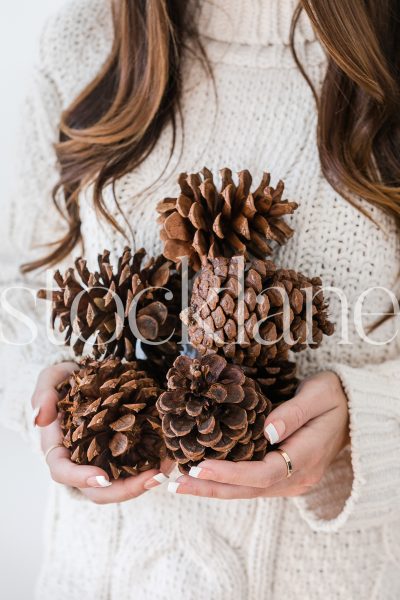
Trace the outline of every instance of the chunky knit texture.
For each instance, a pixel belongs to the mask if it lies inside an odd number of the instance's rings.
[[[351,448],[345,450],[309,495],[295,499],[262,499],[247,501],[219,501],[169,495],[163,486],[123,505],[97,506],[82,498],[78,491],[54,485],[48,518],[46,559],[36,592],[41,600],[139,600],[148,599],[223,600],[357,598],[389,600],[400,597],[398,571],[400,564],[400,336],[389,345],[371,345],[362,340],[351,323],[349,344],[338,345],[338,334],[326,341],[318,352],[307,351],[298,357],[302,376],[330,368],[338,372],[348,396],[351,416]],[[322,275],[325,283],[341,287],[347,294],[352,312],[356,297],[367,287],[379,285],[395,290],[400,254],[399,238],[393,221],[375,209],[366,207],[381,225],[380,229],[332,190],[321,174],[316,143],[316,115],[311,93],[294,64],[287,41],[295,0],[202,0],[200,20],[201,35],[214,70],[218,99],[216,104],[213,88],[196,58],[188,55],[185,65],[183,104],[185,136],[157,188],[143,192],[159,173],[169,154],[171,129],[165,130],[151,155],[141,167],[118,182],[116,194],[135,232],[132,244],[154,253],[161,251],[154,211],[157,200],[178,190],[174,179],[178,170],[197,171],[205,164],[213,171],[227,164],[237,170],[248,168],[258,179],[264,169],[271,171],[274,182],[284,178],[288,196],[301,205],[289,221],[297,232],[275,259],[309,275]],[[43,252],[33,247],[56,238],[64,227],[50,201],[50,191],[58,176],[53,149],[60,113],[95,75],[110,50],[112,31],[109,0],[75,0],[47,24],[42,38],[41,57],[25,107],[17,191],[10,228],[14,253],[19,262]],[[3,344],[2,419],[12,427],[31,434],[29,399],[39,369],[66,356],[45,341],[43,308],[35,309],[32,294],[20,292],[17,299],[26,314],[35,315],[40,327],[39,341],[22,349]],[[126,242],[116,232],[95,217],[89,188],[81,197],[82,230],[89,264],[93,267],[98,252],[107,247],[117,254]],[[312,79],[318,86],[324,77],[326,58],[305,17],[297,34],[298,53]],[[388,297],[377,290],[368,297],[364,310],[377,313],[386,309]],[[3,333],[25,342],[30,337],[25,325],[8,322]],[[393,335],[393,321],[373,335],[382,340]],[[2,270],[4,288],[14,280],[13,266]],[[36,288],[44,286],[43,273],[27,279]],[[119,217],[110,192],[106,191],[109,208]],[[339,305],[333,298],[331,314],[338,321]]]

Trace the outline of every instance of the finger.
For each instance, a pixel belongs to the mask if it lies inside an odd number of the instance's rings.
[[[157,470],[153,469],[139,475],[119,480],[111,480],[105,471],[97,467],[89,465],[77,465],[70,460],[70,453],[66,448],[60,447],[56,447],[48,456],[47,460],[52,478],[56,482],[83,490],[84,489],[93,489],[93,492],[101,492],[93,495],[87,494],[93,501],[100,500],[105,503],[114,502],[122,502],[138,496],[149,488],[145,487],[147,483],[154,480],[156,485],[149,487],[154,487],[166,481],[167,477]]]
[[[327,465],[325,463],[321,449],[327,436],[321,435],[321,431],[314,426],[317,420],[313,420],[299,431],[294,434],[280,446],[280,449],[285,451],[291,461],[293,470],[292,475],[288,477],[286,462],[282,455],[277,450],[268,454],[265,460],[274,455],[280,458],[286,470],[285,477],[280,481],[266,488],[264,496],[269,497],[287,497],[298,496],[307,492],[316,484],[320,481]]]
[[[174,482],[168,483],[168,492],[176,494],[185,494],[210,498],[229,499],[248,499],[257,497],[263,495],[263,490],[258,488],[238,485],[234,485],[219,483],[212,481],[206,481],[193,478],[189,476],[181,476]]]
[[[278,450],[267,453],[264,459],[265,464],[268,469],[273,470],[279,459],[281,466],[279,469],[279,473],[285,472],[274,484],[266,488],[266,495],[279,495],[282,490],[286,492],[294,487],[298,490],[299,485],[306,486],[310,485],[320,479],[320,474],[322,467],[322,455],[321,450],[324,446],[324,435],[321,435],[320,429],[314,426],[317,421],[311,421],[280,445],[279,450],[284,451],[290,460],[292,468],[292,475],[288,476],[288,466],[285,458]],[[298,491],[294,493],[284,495],[298,495]]]
[[[153,469],[140,474],[136,476],[129,477],[121,480],[113,481],[111,486],[103,489],[90,489],[86,488],[81,490],[90,500],[98,504],[121,503],[137,497],[147,491],[145,484],[156,476],[160,474],[159,470]]]
[[[52,448],[46,459],[53,480],[59,483],[80,489],[91,488],[106,488],[112,485],[115,490],[113,497],[120,498],[123,491],[120,484],[129,480],[111,481],[108,475],[105,471],[98,467],[90,465],[77,465],[70,460],[70,453],[68,449],[64,447],[56,447],[63,441],[58,419],[50,425],[42,429],[41,435],[43,452],[46,453],[48,448]],[[157,486],[168,480],[168,477],[158,470],[154,469],[136,477],[128,478],[136,481],[140,492],[144,491],[144,485],[150,484],[147,489]],[[122,500],[114,499],[109,501],[117,502]],[[132,491],[129,487],[128,494]],[[170,467],[167,463],[165,466]]]
[[[95,488],[104,488],[111,485],[108,474],[100,468],[94,466],[84,465],[78,465],[72,462],[70,458],[70,453],[68,449],[64,447],[54,447],[47,456],[47,461],[52,479],[58,483],[78,488],[94,487]]]
[[[325,392],[318,383],[309,381],[301,389],[294,398],[283,403],[272,411],[268,416],[265,423],[264,433],[268,440],[272,444],[276,444],[286,439],[302,427],[311,420],[325,413],[334,408],[332,401],[332,395]]]
[[[257,497],[295,497],[303,494],[309,491],[312,485],[307,482],[307,478],[300,472],[273,485],[263,489],[254,487],[238,486],[226,484],[222,484],[211,481],[194,480],[188,476],[181,477],[175,482],[168,483],[168,491],[175,494],[192,495],[212,498],[227,499],[249,499]]]
[[[33,416],[34,424],[44,428],[55,420],[57,416],[57,404],[59,397],[55,387],[66,378],[73,370],[77,369],[77,365],[72,362],[65,362],[43,370],[38,377],[37,384],[31,400],[33,411]]]
[[[279,451],[273,451],[267,453],[262,461],[252,461],[238,462],[211,460],[206,460],[190,470],[189,475],[192,479],[206,480],[235,485],[241,485],[259,488],[268,488],[287,478],[287,463]],[[319,430],[314,430],[311,425],[306,425],[284,442],[280,448],[286,452],[290,458],[294,473],[306,469],[310,470],[314,468],[321,453],[320,449],[323,444]]]
[[[169,480],[169,476],[173,469],[176,463],[172,459],[166,458],[161,461],[160,472],[145,482],[144,486],[147,490],[158,486],[168,481]]]
[[[280,448],[287,453],[291,461],[293,469],[293,475],[289,478],[285,458],[277,451],[269,452],[262,461],[234,463],[227,461],[204,461],[197,466],[198,471],[191,471],[192,475],[181,478],[175,483],[170,483],[168,489],[172,492],[223,498],[247,498],[259,496],[297,496],[303,493],[320,480],[323,470],[321,466],[321,448],[324,444],[325,432],[316,426],[317,420],[313,420],[291,436]],[[265,487],[260,486],[264,476]],[[228,481],[237,483],[223,483]]]
[[[63,439],[63,436],[60,425],[59,418],[57,419],[47,426],[41,429],[40,435],[41,439],[41,445],[44,455],[50,447],[55,446],[62,443]]]
[[[280,454],[272,451],[263,461],[250,461],[237,462],[218,460],[207,460],[202,462],[197,466],[190,469],[189,476],[192,478],[207,480],[228,484],[265,488],[270,486],[276,483],[285,477],[287,472],[286,465]]]
[[[306,478],[302,472],[296,474],[289,478],[287,478],[263,490],[263,497],[296,497],[301,495],[309,491],[312,486],[305,482]]]

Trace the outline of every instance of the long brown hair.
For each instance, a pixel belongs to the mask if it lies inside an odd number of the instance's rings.
[[[301,8],[305,9],[321,42],[328,54],[328,66],[320,97],[314,93],[318,109],[318,145],[321,164],[324,175],[334,188],[351,202],[361,207],[351,197],[360,197],[392,214],[400,222],[400,0],[328,0],[302,0],[301,5],[296,9],[292,23],[291,42],[293,54],[301,71],[311,86],[311,82],[297,58],[295,50],[295,25],[300,15]]]
[[[114,41],[110,57],[97,76],[62,115],[60,127],[60,142],[55,146],[61,174],[54,193],[54,201],[68,221],[68,232],[56,244],[48,256],[23,266],[24,272],[56,263],[67,255],[81,240],[78,197],[82,188],[90,182],[94,182],[94,204],[98,212],[121,231],[121,227],[105,207],[102,196],[103,187],[114,182],[143,162],[153,149],[162,131],[168,124],[172,125],[173,135],[170,158],[174,150],[181,89],[181,67],[186,41],[190,36],[192,50],[196,45],[207,69],[207,60],[194,26],[196,16],[188,13],[188,6],[195,5],[184,0],[113,0]],[[301,10],[305,10],[329,56],[327,70],[321,93],[316,99],[318,111],[318,146],[323,173],[332,186],[352,202],[352,197],[360,197],[400,218],[400,0],[302,0],[293,16],[291,41],[294,57],[307,81],[311,84],[295,53],[295,31]]]

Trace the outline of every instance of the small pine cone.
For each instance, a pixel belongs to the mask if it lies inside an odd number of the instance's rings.
[[[289,350],[299,351],[309,346],[314,348],[319,346],[322,340],[323,334],[331,335],[334,329],[327,317],[326,306],[320,286],[322,281],[318,278],[310,279],[292,270],[277,269],[273,262],[254,259],[246,264],[243,257],[239,256],[229,259],[221,257],[209,260],[194,280],[190,307],[183,312],[181,317],[188,327],[190,341],[200,355],[211,353],[223,353],[225,357],[235,363],[250,366],[264,366],[271,360],[287,360]],[[306,305],[306,291],[308,287],[314,296],[312,303],[312,340],[307,340]],[[292,339],[287,335],[283,337],[283,333],[292,334]],[[285,299],[289,306],[284,310]],[[287,321],[282,317],[286,311]]]
[[[271,176],[265,172],[257,189],[251,192],[252,177],[248,170],[240,171],[238,175],[239,183],[235,184],[232,178],[232,171],[227,168],[221,169],[221,190],[217,189],[212,174],[206,167],[200,173],[194,174],[181,173],[178,179],[181,192],[177,198],[166,198],[158,204],[157,209],[160,214],[159,221],[162,225],[161,236],[164,243],[164,256],[178,264],[183,256],[188,257],[189,263],[195,271],[199,270],[205,259],[220,256],[230,257],[238,254],[263,258],[272,252],[271,241],[282,245],[293,235],[293,231],[282,217],[295,211],[299,205],[282,199],[285,184],[280,180],[275,189],[269,185]]]
[[[162,426],[168,455],[178,462],[181,472],[186,472],[204,459],[225,459],[234,461],[261,460],[266,454],[267,442],[263,432],[265,419],[271,409],[271,403],[263,394],[254,380],[245,376],[241,367],[227,363],[225,359],[218,355],[210,355],[199,359],[192,359],[186,356],[179,356],[168,374],[168,391],[162,393],[157,402],[157,407],[162,419]]]
[[[271,360],[266,366],[260,367],[243,367],[245,374],[255,379],[262,391],[271,401],[274,406],[294,397],[299,381],[296,374],[297,368],[294,362],[287,360]]]
[[[69,378],[58,386],[58,390],[62,395],[62,399],[57,403],[61,418],[61,426],[64,436],[63,443],[71,452],[71,461],[83,465],[94,465],[103,469],[114,479],[123,478],[154,468],[159,468],[160,461],[166,454],[161,429],[161,422],[155,404],[161,391],[154,379],[142,370],[139,362],[124,362],[111,356],[100,362],[89,359],[82,361],[79,370],[72,373]]]
[[[52,326],[58,321],[58,327],[65,337],[65,343],[72,346],[76,355],[82,355],[88,339],[94,337],[92,353],[96,359],[112,355],[130,360],[135,358],[136,337],[129,323],[129,312],[136,308],[136,326],[141,336],[147,340],[154,341],[167,339],[175,327],[175,333],[171,341],[155,346],[150,346],[152,358],[157,358],[161,361],[168,357],[175,356],[179,352],[177,342],[180,338],[180,322],[179,318],[181,286],[180,276],[172,268],[172,263],[161,256],[149,259],[143,264],[147,252],[142,249],[132,255],[130,248],[125,248],[115,270],[110,263],[110,253],[106,250],[98,257],[99,271],[90,272],[84,259],[78,258],[75,262],[75,269],[69,268],[63,277],[58,270],[53,277],[60,289],[51,293],[52,304]],[[49,294],[47,290],[39,290],[38,297],[46,299]],[[172,299],[165,300],[167,289],[172,293]],[[73,303],[76,312],[76,316],[72,314]]]

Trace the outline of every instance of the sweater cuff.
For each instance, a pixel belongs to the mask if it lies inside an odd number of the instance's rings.
[[[400,435],[400,362],[395,360],[393,364],[396,368],[390,369],[385,365],[373,365],[363,368],[353,368],[346,365],[335,364],[332,368],[340,378],[348,399],[349,407],[351,448],[345,449],[331,466],[320,483],[309,493],[294,500],[302,516],[314,531],[335,532],[345,525],[347,529],[356,529],[374,526],[400,516],[400,469],[399,465]]]
[[[6,375],[6,380],[2,382],[2,386],[0,392],[0,422],[7,428],[15,431],[21,435],[26,440],[31,443],[34,449],[40,451],[40,429],[34,426],[32,416],[31,397],[35,387],[38,376],[41,370],[47,366],[51,366],[61,362],[75,360],[68,349],[63,348],[52,355],[51,359],[47,361],[45,365],[34,361],[29,361],[23,358],[20,353],[14,352],[9,353],[5,371]]]

